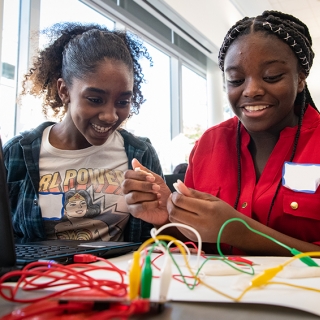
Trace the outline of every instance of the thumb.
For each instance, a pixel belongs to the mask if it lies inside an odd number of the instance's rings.
[[[183,194],[183,195],[188,197],[200,199],[202,200],[213,201],[218,199],[210,194],[198,191],[191,188],[188,188],[181,180],[177,180],[177,182],[173,184],[178,193]]]
[[[152,171],[151,171],[145,167],[135,158],[132,160],[132,164],[133,170],[138,171],[140,171],[148,173],[152,173]]]

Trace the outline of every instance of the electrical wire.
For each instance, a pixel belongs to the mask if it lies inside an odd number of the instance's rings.
[[[236,300],[236,301],[240,301],[245,294],[251,289],[272,284],[281,284],[300,289],[308,290],[320,293],[320,289],[313,288],[282,282],[271,282],[270,280],[274,278],[279,272],[283,270],[283,268],[289,264],[293,261],[297,259],[300,259],[304,257],[316,256],[320,256],[320,252],[308,252],[304,253],[301,253],[291,258],[285,262],[275,267],[271,268],[265,270],[261,273],[252,278],[248,287],[244,289],[242,293],[240,294]]]
[[[142,302],[139,306],[139,300],[147,301],[150,297],[152,278],[159,278],[160,285],[159,300],[165,302],[171,279],[182,282],[186,285],[188,289],[193,290],[198,285],[202,285],[222,296],[236,302],[240,301],[246,293],[255,288],[260,288],[274,284],[288,286],[320,293],[320,289],[271,280],[282,270],[294,260],[299,259],[308,266],[317,267],[319,266],[310,256],[320,256],[320,252],[311,252],[303,253],[280,242],[275,239],[252,228],[243,220],[238,218],[234,218],[226,221],[219,230],[217,241],[217,246],[220,256],[208,257],[202,254],[202,243],[200,235],[194,228],[178,223],[172,223],[165,225],[158,229],[152,229],[151,238],[145,241],[133,254],[133,263],[128,274],[129,288],[124,278],[126,273],[105,259],[89,255],[74,255],[75,260],[87,262],[102,261],[108,265],[101,266],[79,263],[64,266],[54,262],[37,262],[31,263],[21,270],[9,272],[0,278],[0,296],[9,301],[28,303],[36,303],[50,298],[65,299],[87,295],[91,299],[121,301],[111,310],[103,310],[103,317],[107,319],[115,317],[123,319],[134,313],[147,311],[147,304]],[[254,275],[254,268],[242,258],[232,261],[221,252],[220,245],[221,234],[227,224],[236,221],[242,223],[251,231],[265,237],[290,251],[294,256],[278,266],[267,269],[258,275]],[[202,269],[209,260],[218,260],[243,273],[249,273],[252,277],[248,285],[236,298],[206,283]],[[172,226],[188,229],[195,233],[198,240],[198,247],[192,242],[184,243],[172,236],[159,234],[165,229]],[[34,291],[61,286],[58,291],[48,292],[41,296],[23,299],[17,296],[19,288],[25,291]],[[113,275],[112,280],[96,279],[89,274],[96,270],[101,271],[113,272],[118,278],[118,282]],[[190,275],[184,275],[181,268],[172,253],[178,249],[182,255],[185,265]],[[197,250],[196,263],[196,268],[190,267],[191,253],[187,245],[191,245]],[[17,285],[13,287],[5,283],[12,277],[18,277]],[[161,268],[154,264],[157,258],[164,255],[164,262]],[[156,247],[161,253],[151,261],[151,256]],[[172,262],[178,270],[178,274],[172,274]],[[234,264],[250,267],[250,271],[239,268]],[[153,274],[153,267],[159,271],[159,276]],[[70,310],[73,308],[73,304],[69,304]],[[200,264],[200,257],[205,260]],[[176,248],[170,248],[174,244]],[[126,301],[126,305],[121,304]]]
[[[125,298],[127,295],[127,285],[124,281],[124,276],[125,272],[113,265],[107,260],[93,256],[94,260],[105,261],[109,266],[102,266],[83,264],[62,265],[58,263],[50,262],[34,262],[27,265],[21,270],[12,271],[3,275],[0,279],[0,296],[9,301],[24,303],[30,303],[71,293],[76,292],[83,296],[87,290],[93,292],[94,290],[96,296],[118,298]],[[20,298],[17,296],[19,288],[25,291],[34,291],[62,286],[58,291],[47,292],[39,297],[29,298]],[[118,275],[119,281],[114,280],[96,279],[89,275],[91,271],[104,271],[113,272]],[[5,284],[12,278],[19,278],[15,287]]]

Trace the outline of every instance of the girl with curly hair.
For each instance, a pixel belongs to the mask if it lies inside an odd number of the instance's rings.
[[[80,190],[87,190],[93,204],[99,207],[99,219],[108,225],[109,238],[130,241],[140,241],[151,236],[149,232],[152,226],[148,217],[133,218],[127,207],[120,187],[124,171],[131,168],[132,158],[138,158],[146,167],[162,176],[162,170],[156,153],[148,139],[134,136],[120,127],[133,113],[137,114],[144,99],[140,88],[144,78],[139,62],[140,58],[147,58],[152,65],[152,60],[143,44],[135,35],[125,31],[111,30],[96,24],[63,23],[54,25],[43,31],[50,39],[49,43],[34,59],[33,65],[24,77],[22,95],[30,94],[43,99],[43,114],[57,117],[57,122],[46,122],[32,130],[21,133],[6,143],[4,151],[14,231],[16,237],[38,238],[55,238],[54,228],[47,227],[58,222],[64,217],[63,197],[68,192],[73,191],[77,194],[81,194]]]

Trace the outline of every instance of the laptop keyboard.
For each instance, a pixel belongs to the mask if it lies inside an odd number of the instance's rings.
[[[41,245],[33,246],[21,244],[15,244],[16,251],[16,255],[18,260],[40,260],[45,259],[49,257],[59,256],[67,254],[75,254],[79,252],[92,251],[92,248],[85,248],[83,247],[79,248],[75,247],[70,247],[65,245],[61,246],[57,246],[53,245],[52,246],[46,245]]]

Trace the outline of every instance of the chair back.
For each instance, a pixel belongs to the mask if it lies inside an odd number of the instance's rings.
[[[173,183],[177,182],[178,179],[184,182],[185,174],[186,173],[180,173],[178,174],[172,174],[164,175],[167,186],[170,188],[171,192],[172,192],[176,191],[173,186]]]

